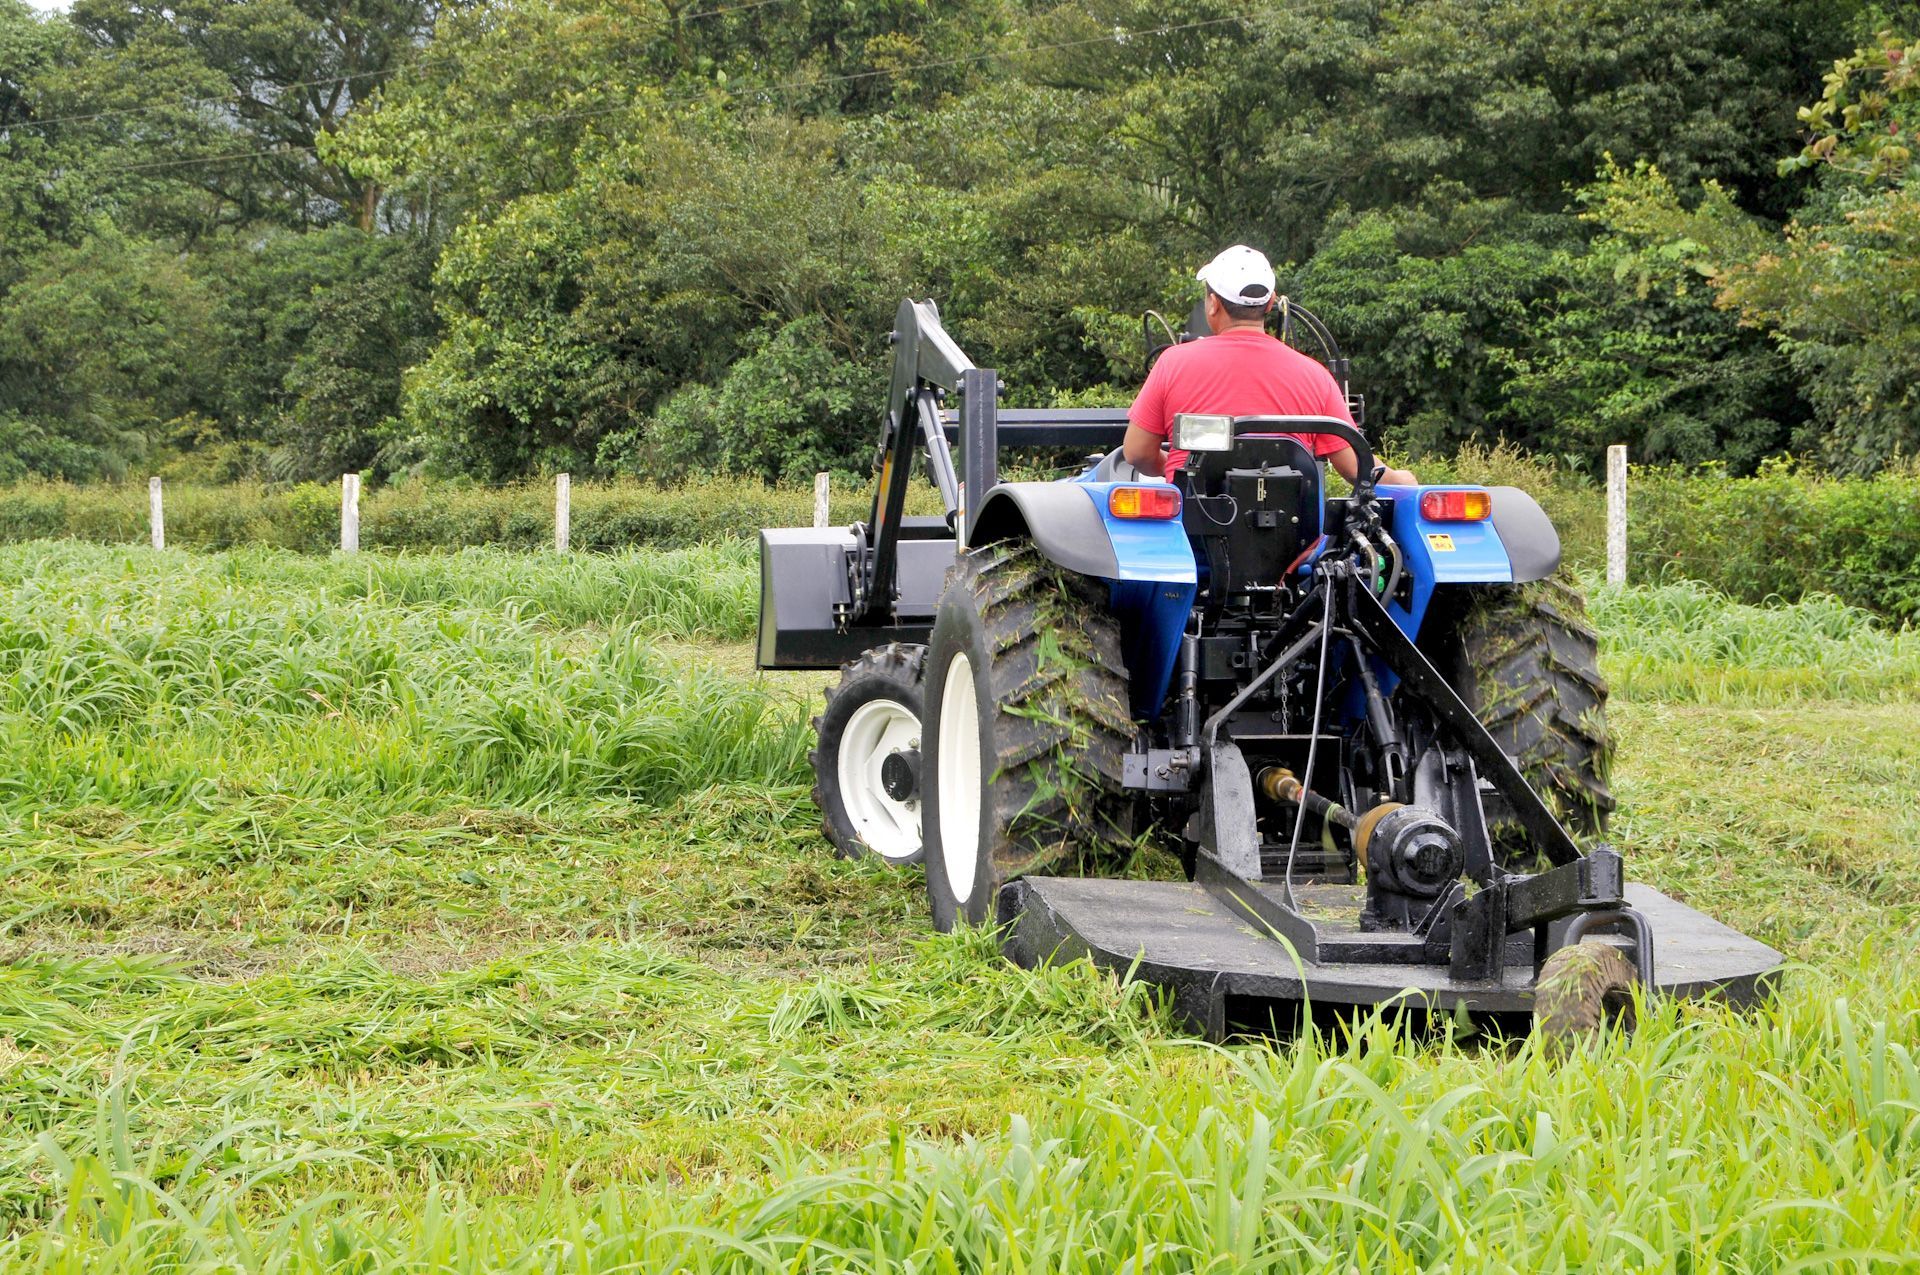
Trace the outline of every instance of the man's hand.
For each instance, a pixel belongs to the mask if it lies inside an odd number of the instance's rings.
[[[1124,460],[1135,468],[1142,477],[1162,477],[1164,472],[1165,454],[1163,450],[1164,438],[1130,423],[1124,437],[1122,450]]]

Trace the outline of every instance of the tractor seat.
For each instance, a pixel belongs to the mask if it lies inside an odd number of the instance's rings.
[[[1135,467],[1124,459],[1124,447],[1117,447],[1105,456],[1093,470],[1091,482],[1132,482],[1144,480]]]

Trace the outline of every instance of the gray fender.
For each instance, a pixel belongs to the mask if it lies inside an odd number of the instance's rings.
[[[1561,547],[1557,531],[1544,511],[1529,493],[1514,487],[1503,486],[1489,488],[1492,495],[1492,523],[1510,559],[1513,583],[1522,583],[1546,579],[1554,574],[1561,562]]]
[[[1099,513],[1084,487],[1077,483],[1023,482],[1001,484],[990,490],[975,516],[969,540],[969,548],[1018,537],[1031,540],[1049,560],[1071,572],[1110,579],[1118,578],[1120,572],[1112,540]]]

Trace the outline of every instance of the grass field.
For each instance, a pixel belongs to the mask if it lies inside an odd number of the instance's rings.
[[[1406,1040],[1380,1022],[1347,1037],[1216,1049],[1187,1040],[1148,998],[1082,966],[1021,972],[978,935],[929,937],[917,879],[830,858],[805,795],[806,716],[823,678],[750,672],[753,565],[738,548],[558,559],[487,551],[421,558],[169,553],[46,542],[0,548],[0,857],[7,879],[0,933],[0,1201],[8,1266],[66,1271],[686,1270],[1894,1270],[1920,1267],[1920,732],[1920,640],[1822,600],[1763,611],[1680,584],[1597,596],[1620,739],[1618,837],[1636,874],[1784,950],[1795,963],[1777,1000],[1756,1013],[1660,1004],[1635,1036],[1566,1058],[1477,1038]]]

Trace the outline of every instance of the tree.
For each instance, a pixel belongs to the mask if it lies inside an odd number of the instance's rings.
[[[344,225],[306,234],[281,234],[260,247],[226,254],[234,272],[223,313],[235,373],[227,383],[226,417],[247,422],[268,449],[263,462],[268,473],[281,480],[320,479],[372,467],[386,445],[398,437],[402,378],[407,369],[426,355],[435,327],[430,295],[432,252],[417,236],[377,235]]]
[[[1889,174],[1908,124],[1900,43],[1848,65],[1805,125],[1835,138],[1781,175],[1801,104],[1872,0],[1720,0],[1654,9],[1626,0],[1048,0],[780,0],[448,0],[77,0],[70,19],[43,20],[0,0],[0,323],[18,313],[0,377],[0,416],[101,459],[137,442],[279,476],[415,464],[503,479],[542,469],[729,467],[761,475],[864,462],[875,406],[857,399],[885,363],[884,332],[902,295],[933,296],[966,349],[1004,374],[1011,403],[1126,401],[1141,375],[1140,310],[1185,312],[1197,263],[1235,240],[1268,249],[1293,295],[1325,314],[1351,355],[1375,431],[1417,451],[1501,436],[1572,456],[1625,436],[1645,455],[1748,461],[1814,429],[1855,466],[1907,448],[1910,337],[1901,305],[1844,276],[1849,262],[1904,280],[1905,183]],[[54,280],[84,246],[95,272],[125,269],[129,304],[190,293],[192,359],[165,358],[167,322],[131,342],[159,346],[145,365],[89,355],[16,282]],[[1606,173],[1590,204],[1577,202],[1610,152],[1664,181],[1669,195]],[[80,397],[48,396],[35,378],[70,358]],[[83,399],[130,414],[90,434]],[[1842,171],[1858,155],[1877,176]]]
[[[1822,99],[1802,114],[1816,134],[1785,171],[1816,170],[1819,182],[1800,215],[1778,234],[1739,214],[1728,192],[1714,183],[1702,184],[1691,207],[1658,171],[1642,168],[1632,180],[1616,174],[1597,206],[1604,223],[1652,242],[1664,243],[1711,282],[1719,304],[1768,336],[1782,352],[1814,412],[1794,443],[1844,471],[1868,472],[1920,451],[1920,196],[1910,139],[1920,119],[1920,79],[1911,70],[1920,47],[1888,31],[1836,64]]]
[[[1714,290],[1694,266],[1690,241],[1670,241],[1623,223],[1611,227],[1582,249],[1563,253],[1557,263],[1558,284],[1536,302],[1530,330],[1512,361],[1512,377],[1503,388],[1508,416],[1546,450],[1591,462],[1610,443],[1628,443],[1641,461],[1722,464],[1739,473],[1749,472],[1765,457],[1787,448],[1809,412],[1795,391],[1789,363],[1764,335],[1715,303]],[[1581,193],[1582,202],[1600,209],[1587,217],[1604,225],[1609,205],[1657,193],[1666,179],[1644,162],[1630,172],[1609,161],[1600,182]],[[1756,227],[1728,205],[1719,214]]]
[[[9,295],[0,317],[0,380],[9,392],[0,413],[11,455],[0,457],[0,473],[28,470],[78,479],[116,474],[187,416],[217,411],[199,361],[217,345],[214,301],[207,287],[170,251],[130,238],[110,224],[100,224],[76,246],[53,248],[40,255]]]
[[[68,82],[49,88],[56,97],[85,102],[95,121],[97,132],[128,151],[149,152],[158,138],[162,154],[139,171],[182,178],[203,196],[210,224],[247,225],[268,221],[299,227],[348,220],[372,230],[379,207],[380,186],[318,156],[321,140],[341,128],[353,110],[418,52],[442,5],[424,0],[190,0],[156,6],[117,0],[75,0],[71,22],[97,49],[97,56],[76,66]],[[162,160],[177,159],[171,175]]]

